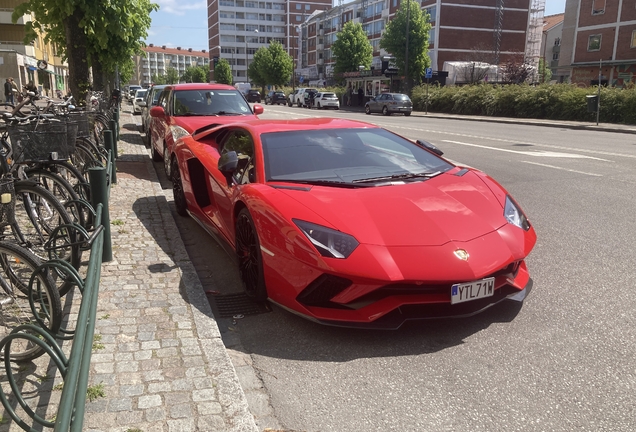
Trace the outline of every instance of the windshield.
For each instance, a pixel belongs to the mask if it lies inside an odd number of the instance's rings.
[[[146,94],[147,90],[137,90],[136,93],[135,97],[138,98],[144,98]]]
[[[175,116],[194,116],[199,115],[203,116],[214,115],[250,115],[252,112],[248,104],[238,90],[205,90],[186,90],[176,91],[173,100],[173,112]]]
[[[449,170],[452,165],[415,144],[384,129],[369,129],[358,128],[293,131],[266,133],[261,135],[267,181],[296,181],[309,183],[332,182],[347,184],[359,184],[372,185],[375,179],[379,184],[398,179],[406,181],[422,181],[431,176]]]

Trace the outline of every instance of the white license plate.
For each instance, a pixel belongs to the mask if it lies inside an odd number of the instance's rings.
[[[476,281],[452,285],[451,290],[451,305],[493,296],[494,292],[494,284],[495,278],[492,277]]]

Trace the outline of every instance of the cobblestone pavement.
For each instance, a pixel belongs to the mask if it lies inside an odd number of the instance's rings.
[[[83,430],[93,432],[257,431],[234,368],[227,353],[201,284],[188,257],[146,149],[136,129],[136,121],[125,107],[121,114],[117,166],[117,183],[112,185],[109,205],[113,251],[113,260],[102,265],[94,345],[89,386],[103,387],[104,395],[87,404]],[[39,406],[37,412],[48,419],[54,418],[59,399],[61,378],[47,356],[43,356],[33,365],[19,370],[24,376],[38,367],[37,377],[24,378],[24,391],[33,391],[31,406]],[[0,431],[22,431],[4,411],[0,423]],[[80,295],[66,297],[66,308],[72,319],[78,308]]]

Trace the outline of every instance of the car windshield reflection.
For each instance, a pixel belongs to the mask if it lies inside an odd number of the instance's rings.
[[[175,92],[173,102],[173,112],[175,116],[198,116],[221,115],[251,115],[252,111],[242,95],[236,90],[183,90]]]
[[[388,183],[424,181],[450,169],[454,166],[414,143],[383,129],[335,129],[277,132],[261,134],[267,181],[277,181],[328,184],[329,181],[361,185],[359,183],[383,185]]]

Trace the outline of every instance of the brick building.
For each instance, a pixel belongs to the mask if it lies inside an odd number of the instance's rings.
[[[146,86],[152,83],[152,76],[165,76],[168,68],[172,67],[178,72],[179,76],[183,75],[186,69],[191,66],[202,66],[210,64],[209,55],[206,50],[198,51],[188,48],[176,47],[178,48],[169,48],[165,46],[160,47],[150,44],[143,49],[145,55],[141,56],[136,56],[134,60],[135,66],[134,72],[129,84]]]
[[[568,77],[573,84],[590,85],[598,83],[600,73],[602,83],[620,87],[636,82],[636,9],[633,1],[589,0],[566,0],[561,53],[558,72]]]

